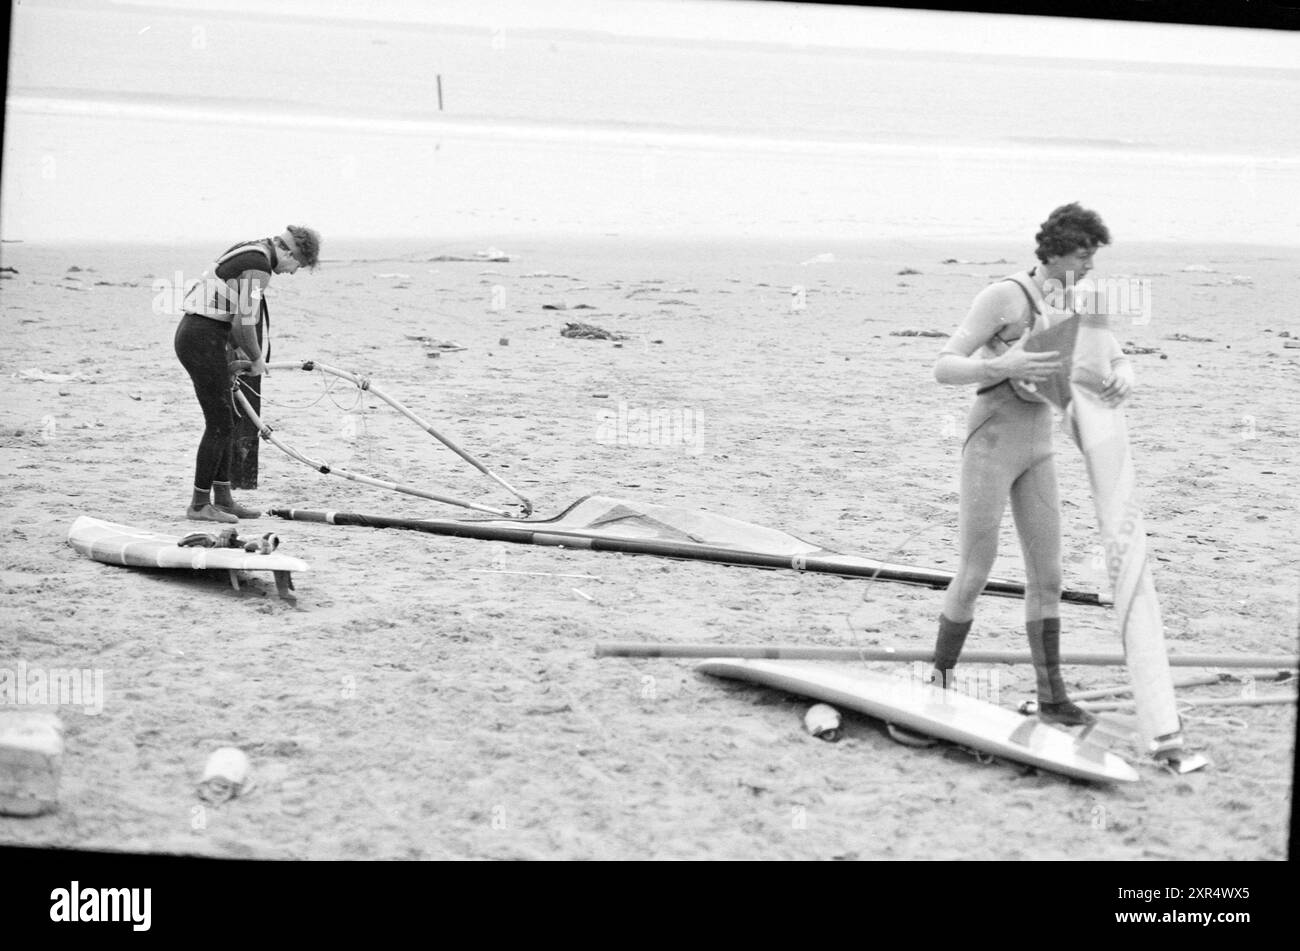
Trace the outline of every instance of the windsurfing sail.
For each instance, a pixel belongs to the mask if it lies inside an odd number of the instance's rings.
[[[1066,422],[1085,462],[1104,549],[1121,639],[1134,694],[1142,734],[1152,755],[1177,761],[1184,743],[1164,637],[1162,617],[1149,565],[1142,512],[1136,500],[1136,478],[1123,409],[1109,406],[1098,396],[1111,372],[1108,325],[1105,315],[1075,314],[1049,330],[1029,338],[1025,349],[1070,354],[1064,365],[1069,374],[1068,386],[1052,388],[1044,394],[1066,413]]]
[[[558,515],[548,519],[414,519],[274,507],[270,513],[282,518],[345,525],[407,529],[442,535],[514,543],[555,546],[706,561],[737,566],[793,570],[913,584],[936,589],[946,588],[954,575],[944,570],[895,564],[856,554],[841,553],[781,531],[707,512],[591,494],[577,501]],[[991,578],[983,594],[1024,598],[1024,583]],[[1065,591],[1062,599],[1078,604],[1099,605],[1105,603],[1096,592]]]
[[[260,436],[294,459],[324,474],[332,474],[355,482],[508,518],[513,514],[508,511],[425,490],[405,483],[371,477],[308,456],[275,435],[273,428],[265,423],[242,391],[240,380],[236,379],[233,393],[241,411],[257,430]],[[520,500],[525,517],[533,512],[532,502],[485,465],[368,378],[315,361],[286,361],[267,364],[269,369],[297,369],[309,372],[315,371],[348,381],[361,391],[371,393],[417,425],[469,464]]]

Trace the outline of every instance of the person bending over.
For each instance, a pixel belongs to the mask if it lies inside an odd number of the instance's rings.
[[[277,237],[242,242],[227,249],[186,293],[184,314],[175,333],[173,348],[191,378],[206,425],[198,446],[192,496],[185,515],[192,520],[232,523],[242,518],[257,518],[262,512],[239,505],[231,495],[230,470],[235,413],[231,392],[233,375],[261,376],[265,371],[268,313],[264,296],[273,274],[294,274],[301,265],[314,270],[319,260],[320,236],[309,227],[290,225]]]

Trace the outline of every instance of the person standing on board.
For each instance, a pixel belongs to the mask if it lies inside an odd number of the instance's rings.
[[[938,383],[956,386],[977,385],[962,454],[959,526],[960,561],[944,598],[935,647],[933,682],[947,688],[973,621],[976,600],[993,570],[1005,506],[1009,498],[1026,570],[1025,619],[1036,683],[1040,719],[1068,725],[1085,724],[1094,718],[1069,699],[1060,671],[1060,602],[1062,579],[1058,484],[1053,457],[1051,405],[1035,391],[1040,387],[1064,386],[1072,369],[1057,351],[1026,352],[1024,341],[1068,316],[1048,305],[1047,297],[1062,296],[1068,310],[1082,303],[1069,299],[1076,284],[1092,269],[1094,252],[1111,239],[1099,215],[1074,203],[1055,208],[1036,236],[1038,265],[991,284],[977,295],[968,314],[942,350],[933,370]],[[1101,395],[1109,405],[1117,405],[1129,396],[1134,382],[1130,365],[1112,336],[1111,374]]]
[[[185,310],[174,337],[175,352],[192,380],[206,425],[197,452],[192,498],[185,513],[192,520],[233,523],[242,518],[257,518],[263,513],[237,504],[232,495],[230,479],[231,443],[235,431],[233,399],[231,395],[232,375],[261,376],[265,371],[265,347],[269,341],[263,322],[268,320],[263,294],[274,274],[294,274],[302,264],[313,270],[318,263],[320,237],[312,228],[290,225],[280,236],[238,243],[221,254],[201,279],[187,290]],[[230,362],[228,345],[238,357]]]

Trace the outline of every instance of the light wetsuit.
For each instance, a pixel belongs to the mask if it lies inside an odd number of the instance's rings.
[[[235,428],[229,361],[238,354],[230,353],[233,321],[241,320],[257,323],[264,361],[269,358],[269,315],[260,292],[269,282],[279,259],[272,238],[236,244],[223,253],[186,294],[185,311],[174,337],[175,352],[191,378],[206,423],[196,456],[194,487],[199,492],[207,491],[215,483],[228,484],[231,456],[231,442]]]
[[[1071,706],[1059,671],[1059,607],[1062,583],[1058,488],[1052,441],[1052,405],[1026,388],[1006,380],[980,388],[970,411],[962,458],[959,528],[961,557],[958,571],[947,592],[936,648],[935,667],[944,672],[954,667],[971,625],[974,603],[993,568],[1006,504],[1009,498],[1026,570],[1025,616],[1041,709],[1056,711]],[[967,357],[980,350],[983,357],[996,357],[1053,325],[1052,314],[1030,272],[1021,272],[992,284],[978,295],[965,319],[941,352]]]
[[[997,550],[999,532],[1008,498],[1021,543],[1027,575],[1026,618],[1029,622],[1058,612],[1061,583],[1059,525],[1059,499],[1052,438],[1053,417],[1050,404],[1005,381],[980,388],[968,415],[967,434],[963,448],[960,529],[962,555],[991,571]],[[1052,326],[1050,312],[1030,274],[1022,272],[991,285],[978,295],[968,315],[942,352],[969,356],[979,347],[985,357],[995,357],[1020,344],[1023,337]],[[954,610],[972,604],[979,591],[954,591],[946,606]]]

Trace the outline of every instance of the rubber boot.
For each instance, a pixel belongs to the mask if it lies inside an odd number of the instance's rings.
[[[207,521],[223,523],[236,523],[240,520],[234,515],[220,510],[209,503],[201,506],[190,505],[186,511],[186,517],[191,520],[200,521]]]
[[[934,671],[930,682],[946,690],[952,686],[955,666],[973,623],[973,619],[962,622],[954,622],[941,613],[939,620],[939,627],[934,650]]]
[[[230,483],[214,482],[213,486],[214,506],[218,511],[232,515],[239,519],[255,519],[260,518],[264,515],[262,511],[239,505],[233,498]]]
[[[1076,705],[1070,700],[1060,672],[1060,618],[1045,618],[1037,621],[1030,621],[1026,624],[1031,656],[1035,670],[1039,718],[1046,722],[1070,726],[1091,724],[1097,720],[1094,716]]]

